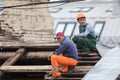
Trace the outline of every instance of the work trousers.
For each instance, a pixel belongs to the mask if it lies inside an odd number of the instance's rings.
[[[78,61],[72,58],[63,56],[61,55],[55,55],[55,54],[51,56],[52,72],[52,76],[56,77],[57,76],[61,76],[61,72],[68,72],[68,66],[73,66],[77,65],[77,63]]]
[[[74,37],[73,39],[74,40],[72,41],[76,43],[78,47],[83,49],[83,52],[90,52],[96,48],[96,38],[92,37]]]

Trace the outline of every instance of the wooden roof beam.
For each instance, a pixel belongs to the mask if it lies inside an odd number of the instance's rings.
[[[0,42],[0,46],[1,50],[3,48],[16,48],[14,49],[19,48],[49,48],[54,47],[54,48],[59,46],[59,43],[54,42],[48,43],[30,43],[26,42],[28,43],[22,42]]]
[[[2,66],[0,67],[0,71],[7,72],[47,72],[51,71],[52,68],[51,65],[30,65],[32,66],[28,65],[23,65],[25,66],[21,65],[23,66],[19,65],[21,66],[17,65],[15,66]],[[79,72],[82,71],[87,71],[93,67],[91,66],[76,66],[75,69],[75,71]]]
[[[51,70],[51,66],[50,65],[46,65],[42,66],[44,65],[36,66],[37,65],[33,66],[29,66],[25,65],[23,66],[1,66],[0,69],[1,71],[6,72],[41,72],[50,71]]]
[[[25,53],[25,49],[23,48],[20,49],[16,52],[14,56],[12,56],[5,61],[6,62],[1,65],[3,66],[7,65],[5,66],[10,65],[11,65],[15,63],[20,57],[23,57],[21,56]]]
[[[25,53],[25,49],[23,48],[19,48],[21,49],[17,50],[15,55],[13,56],[12,56],[5,61],[5,63],[3,63],[1,67],[3,66],[7,66],[12,65]],[[4,71],[0,71],[0,78],[4,73]]]

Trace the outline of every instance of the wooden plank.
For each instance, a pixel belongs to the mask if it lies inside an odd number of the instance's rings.
[[[31,77],[29,78],[28,78],[24,77],[26,78],[22,77],[18,78],[14,77],[16,78],[10,78],[10,80],[45,80],[42,78],[34,78],[36,77],[32,78]]]
[[[39,65],[31,66],[23,65],[25,66],[2,66],[0,67],[0,71],[7,72],[47,72],[51,71],[51,65],[43,65],[37,66]],[[87,71],[93,67],[91,66],[76,66],[74,71],[77,72],[84,71],[82,70]]]
[[[22,48],[20,49],[16,52],[14,56],[12,56],[6,60],[4,64],[1,66],[8,65],[12,65],[13,64],[24,54],[25,50],[26,49]]]
[[[81,77],[61,77],[63,76],[56,78],[58,79],[53,79],[53,77],[51,76],[45,75],[45,80],[81,80]]]
[[[11,65],[15,63],[23,54],[25,51],[25,50],[26,49],[22,48],[18,50],[14,56],[12,56],[5,61],[5,63],[3,63],[1,67],[4,66]],[[5,73],[2,71],[0,71],[0,77]]]
[[[48,51],[43,51],[41,52],[28,52],[26,55],[26,59],[33,58],[46,58],[47,60],[48,55],[54,52]],[[0,60],[3,59],[5,59],[13,56],[17,53],[14,52],[0,52]],[[21,59],[22,59],[22,58],[21,57]]]
[[[28,52],[26,56],[26,58],[46,58],[47,59],[49,55],[50,54],[54,53],[50,51],[48,52],[49,51],[45,51],[43,52]]]
[[[3,48],[22,48],[20,47],[29,48],[45,48],[54,47],[58,47],[59,45],[60,44],[56,42],[46,43],[35,43],[21,42],[0,42],[0,46],[1,50]]]
[[[0,52],[0,60],[3,59],[5,59],[15,55],[15,52]]]
[[[1,66],[0,69],[1,71],[8,72],[41,72],[50,71],[51,70],[51,66],[50,65],[46,65],[42,66],[44,65],[38,66],[28,66],[24,65],[26,66]]]

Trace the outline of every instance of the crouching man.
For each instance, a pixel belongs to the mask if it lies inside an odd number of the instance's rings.
[[[72,42],[69,38],[65,37],[63,32],[59,32],[57,33],[55,38],[57,39],[60,44],[59,48],[55,50],[53,54],[52,55],[51,54],[49,58],[51,62],[52,68],[52,74],[53,78],[57,78],[61,76],[61,72],[66,72],[71,71],[72,68],[76,65],[77,65],[78,61],[78,53],[77,48],[73,41]]]

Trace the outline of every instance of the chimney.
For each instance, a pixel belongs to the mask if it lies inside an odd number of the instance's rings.
[[[120,0],[113,0],[113,14],[116,15],[120,15]]]

